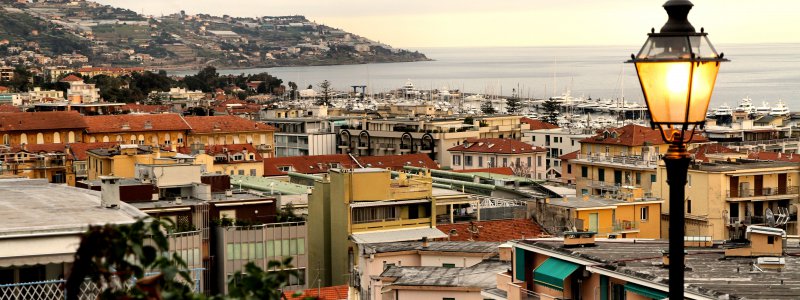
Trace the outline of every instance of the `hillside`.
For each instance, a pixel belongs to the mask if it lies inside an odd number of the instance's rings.
[[[87,1],[53,1],[22,4],[6,0],[0,2],[0,54],[8,60],[9,56],[25,50],[53,58],[54,63],[63,64],[73,63],[73,59],[56,59],[59,55],[74,54],[85,55],[91,65],[130,66],[148,66],[169,69],[190,69],[208,65],[225,68],[372,63],[377,62],[398,62],[427,60],[424,54],[393,48],[354,34],[309,21],[303,16],[272,16],[256,18],[241,18],[225,16],[175,14],[163,16],[144,16],[132,11]],[[75,63],[86,63],[79,60]]]

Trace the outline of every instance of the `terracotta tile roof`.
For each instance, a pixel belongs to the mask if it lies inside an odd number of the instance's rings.
[[[710,161],[706,155],[707,154],[734,153],[738,153],[738,151],[715,143],[716,144],[704,144],[697,147],[688,152],[693,155],[695,160],[699,161],[708,162]]]
[[[188,116],[184,118],[191,127],[193,133],[199,133],[236,132],[263,131],[275,131],[276,129],[272,126],[235,116]]]
[[[68,129],[84,129],[88,127],[87,123],[79,113],[72,111],[68,112],[58,111],[52,112],[27,112],[5,113],[0,114],[0,132],[39,130]]]
[[[47,143],[45,144],[29,144],[25,146],[25,151],[31,153],[63,153],[65,150],[66,144],[62,143]],[[22,150],[22,146],[13,146],[11,149],[12,152],[17,152]]]
[[[564,162],[578,158],[578,156],[580,152],[580,150],[577,150],[560,156],[558,158]]]
[[[81,161],[86,160],[88,157],[87,151],[96,149],[116,147],[119,143],[115,142],[97,142],[95,143],[72,143],[68,145],[72,153],[74,159]]]
[[[75,75],[75,74],[71,74],[61,79],[60,82],[76,82],[81,81],[82,83],[83,79],[82,78]]]
[[[330,164],[334,163],[343,168],[358,168],[358,165],[354,162],[348,154],[338,154],[334,155],[301,156],[266,158],[264,160],[264,176],[282,176],[288,174],[280,170],[280,167],[290,166],[293,172],[308,174],[313,174],[326,173],[330,168]]]
[[[8,92],[9,90],[9,88],[5,86],[0,86],[0,92]]]
[[[552,129],[559,128],[558,126],[553,124],[538,120],[532,119],[525,117],[524,117],[520,119],[520,122],[529,124],[531,130],[535,130]]]
[[[227,152],[232,152],[236,153],[245,151],[248,153],[255,153],[255,161],[262,161],[263,157],[259,154],[256,148],[249,144],[230,144],[226,145],[206,145],[204,148],[205,153],[209,155],[213,156],[217,154],[223,154]],[[191,147],[181,147],[176,150],[180,153],[187,154],[191,154]],[[244,162],[253,162],[251,161],[241,161]]]
[[[450,235],[450,241],[467,241],[471,239],[475,241],[504,242],[511,240],[534,237],[538,237],[543,231],[540,225],[529,219],[511,219],[509,220],[501,220],[479,221],[473,222],[478,228],[478,234],[471,234],[469,230],[470,223],[442,224],[437,226],[438,229],[445,233]]]
[[[796,162],[800,162],[800,154],[792,153],[768,152],[754,152],[747,155],[749,159],[767,160],[776,161]]]
[[[598,131],[598,133],[594,136],[581,140],[580,143],[593,144],[609,144],[629,146],[642,146],[646,144],[655,145],[661,145],[666,144],[662,139],[660,131],[652,129],[648,127],[632,124],[630,124],[622,127]],[[697,132],[692,140],[693,143],[703,142],[708,141]]]
[[[129,115],[116,115],[94,116],[84,117],[89,127],[85,130],[89,133],[101,133],[110,132],[114,133],[121,132],[163,131],[186,131],[192,129],[183,118],[183,117],[177,114],[159,114]]]
[[[2,104],[4,105],[0,105],[0,113],[19,112],[21,112],[21,109],[18,107],[8,104]]]
[[[530,145],[520,141],[513,139],[487,138],[483,138],[479,139],[468,139],[463,143],[448,149],[451,152],[466,152],[489,153],[513,154],[543,152],[547,149]]]
[[[299,291],[284,291],[284,295],[287,300],[307,300],[311,299],[318,300],[344,300],[348,299],[348,285],[342,285],[338,286],[324,287],[318,289],[314,288],[308,289],[300,293],[300,296],[295,297],[294,294]]]
[[[393,170],[402,170],[404,166],[409,166],[433,169],[439,169],[439,167],[427,154],[419,153],[417,154],[391,155],[379,156],[368,156],[356,157],[356,160],[364,167],[385,168],[389,168]]]
[[[458,173],[470,173],[481,172],[497,174],[504,175],[515,175],[513,171],[514,170],[509,167],[497,167],[493,168],[483,168],[479,169],[459,170],[451,170]]]
[[[163,113],[170,112],[172,106],[166,105],[155,105],[133,104],[126,104],[119,109],[123,110],[127,110],[134,113]]]

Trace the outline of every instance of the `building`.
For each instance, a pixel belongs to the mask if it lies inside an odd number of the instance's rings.
[[[731,162],[723,160],[706,163],[696,163],[690,166],[687,177],[686,192],[686,234],[690,236],[706,236],[716,240],[728,239],[744,225],[768,225],[767,210],[776,215],[780,214],[786,217],[779,220],[787,231],[793,234],[799,234],[796,217],[800,203],[800,165],[796,162],[739,159]],[[667,199],[669,187],[666,182],[660,181],[653,185],[653,196]],[[665,200],[663,209],[662,230],[665,239],[668,234],[668,226],[669,202]],[[657,171],[659,177],[666,178],[666,168],[661,164]]]
[[[669,263],[668,242],[660,240],[651,241],[626,239],[618,240],[589,240],[594,246],[581,247],[568,245],[567,240],[553,239],[512,241],[513,261],[511,270],[497,275],[497,286],[483,291],[484,298],[499,299],[577,299],[664,299],[668,297],[668,267]],[[685,299],[785,299],[796,298],[800,274],[795,267],[799,262],[796,256],[783,254],[783,250],[792,254],[797,248],[788,249],[783,246],[785,242],[782,230],[771,228],[758,228],[754,226],[748,229],[747,239],[751,246],[731,246],[740,251],[722,251],[718,249],[686,246]],[[743,254],[745,249],[758,247],[762,253],[753,256]]]
[[[496,273],[501,272],[503,264],[508,269],[508,261],[504,264],[497,259],[500,242],[454,242],[448,241],[432,242],[422,241],[364,244],[360,250],[358,258],[356,277],[351,283],[351,299],[403,299],[411,297],[422,299],[456,298],[461,299],[480,299],[480,293],[483,288],[491,287]],[[471,274],[460,278],[453,273]]]
[[[146,70],[141,67],[132,67],[128,68],[114,67],[81,67],[74,71],[87,78],[92,78],[96,76],[102,75],[112,77],[118,77],[127,75],[131,75],[134,73],[142,73]]]
[[[340,123],[344,118],[301,117],[303,116],[291,117],[286,117],[280,118],[262,118],[262,121],[276,128],[275,139],[276,157],[296,156],[323,155],[329,155],[336,154],[337,144],[337,136],[334,130],[335,123]],[[290,112],[278,112],[279,115]]]
[[[231,145],[220,145],[206,146],[201,149],[195,148],[182,148],[178,149],[180,153],[191,155],[194,159],[194,163],[202,165],[204,169],[203,171],[209,173],[235,175],[264,176],[264,165],[262,157],[251,144],[233,144]]]
[[[546,169],[544,164],[546,153],[546,149],[530,145],[513,139],[485,138],[479,139],[467,139],[461,144],[447,149],[451,156],[449,167],[456,170],[463,170],[500,167],[511,167],[516,175],[541,180],[546,178]]]
[[[572,168],[574,165],[573,160],[578,158],[580,151],[581,150],[577,150],[572,152],[559,156],[559,159],[561,163],[561,183],[569,185],[574,185],[576,181],[576,170]]]
[[[274,134],[276,129],[272,126],[238,117],[236,116],[189,116],[184,118],[191,129],[191,139],[188,141],[192,144],[211,145],[250,144],[265,158],[274,157]]]
[[[547,149],[546,160],[547,179],[551,180],[564,182],[564,179],[558,179],[564,176],[562,165],[561,156],[576,151],[581,150],[581,141],[594,135],[593,133],[587,133],[583,131],[577,131],[566,128],[560,128],[555,125],[536,120],[525,120],[532,128],[522,132],[522,141],[529,144]]]
[[[146,115],[118,115],[88,116],[83,118],[88,126],[85,134],[87,142],[117,142],[123,144],[145,145],[153,147],[163,146],[168,147],[174,146],[179,147],[187,146],[187,136],[192,128],[183,117],[177,114],[150,114]]]
[[[2,144],[12,146],[17,146],[25,144],[75,143],[83,141],[84,131],[88,126],[84,118],[76,112],[18,112],[16,113],[4,113],[0,114],[0,135],[2,135]]]
[[[333,155],[301,156],[268,158],[264,159],[264,176],[271,177],[282,177],[287,176],[289,172],[304,174],[325,174],[331,169],[342,168],[346,169],[361,168],[376,168],[389,169],[395,171],[401,171],[408,167],[414,167],[432,169],[438,169],[438,165],[425,154],[385,155],[387,156],[365,156],[357,157],[344,154],[337,154]]]
[[[67,99],[70,104],[93,103],[101,100],[99,92],[100,92],[99,88],[95,88],[95,84],[85,84],[83,79],[73,74],[70,74],[59,81],[64,82],[69,84],[69,88],[67,91]]]
[[[75,178],[72,162],[72,156],[68,148],[67,144],[61,143],[56,144],[39,144],[25,145],[10,147],[0,147],[0,154],[2,158],[0,162],[0,171],[3,177],[9,177],[20,176],[32,179],[44,179],[51,183],[72,183],[74,186]]]
[[[86,190],[49,183],[45,180],[15,179],[1,179],[0,184],[0,243],[0,283],[21,283],[63,279],[67,277],[81,238],[90,224],[130,224],[147,215],[125,203],[118,203],[116,207],[110,208],[101,205],[102,201],[100,192]],[[27,298],[32,299],[42,297],[40,295]],[[59,289],[56,283],[50,288]]]
[[[641,238],[660,239],[662,234],[661,200],[653,198],[645,198],[640,195],[622,200],[604,198],[597,196],[584,195],[577,197],[555,198],[536,201],[532,214],[535,220],[543,226],[549,233],[560,235],[566,232],[583,231],[591,232],[602,237]]]
[[[309,204],[309,248],[310,278],[319,278],[322,286],[345,284],[353,279],[353,272],[361,244],[420,240],[424,237],[431,239],[445,239],[446,235],[436,228],[436,220],[432,215],[436,206],[432,193],[432,182],[430,176],[418,176],[399,173],[398,178],[392,179],[390,170],[372,168],[347,170],[343,169],[331,169],[325,178],[319,177],[314,183],[314,187]]]
[[[166,165],[179,164],[189,168],[194,168],[201,169],[202,165],[191,165],[192,157],[180,154],[173,151],[166,151],[156,147],[131,144],[121,144],[108,148],[98,148],[87,150],[87,180],[93,180],[97,179],[101,176],[115,176],[123,178],[137,178],[136,169],[138,165]]]
[[[2,66],[4,67],[0,67],[0,81],[5,82],[7,82],[13,80],[15,76],[15,68],[6,66]]]

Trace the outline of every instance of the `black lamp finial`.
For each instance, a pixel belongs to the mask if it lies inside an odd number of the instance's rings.
[[[694,5],[688,0],[668,0],[663,6],[669,17],[668,21],[660,30],[661,33],[696,33],[695,29],[688,20],[688,14]]]

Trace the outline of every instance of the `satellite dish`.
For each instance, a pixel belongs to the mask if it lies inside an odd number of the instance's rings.
[[[765,211],[766,221],[769,227],[774,227],[776,226],[775,216],[770,208],[767,208]]]

